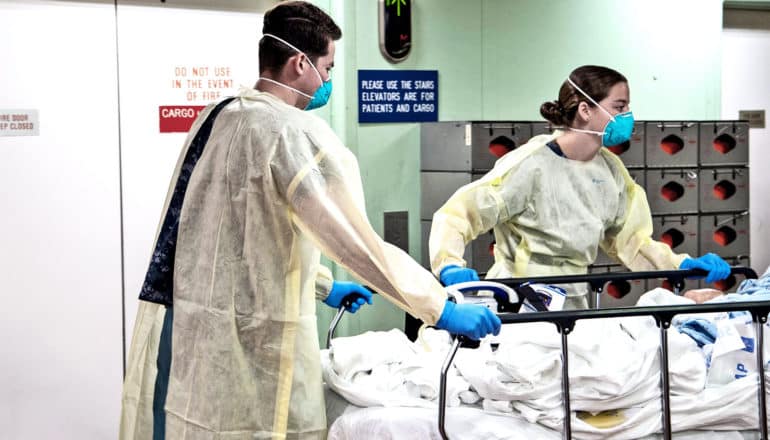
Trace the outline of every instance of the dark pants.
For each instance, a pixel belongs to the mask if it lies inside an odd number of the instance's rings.
[[[157,375],[155,383],[153,401],[153,440],[165,440],[165,410],[164,410],[167,393],[170,372],[171,358],[171,346],[172,342],[171,337],[173,318],[173,311],[172,307],[166,307],[166,312],[164,318],[159,344],[157,362]]]

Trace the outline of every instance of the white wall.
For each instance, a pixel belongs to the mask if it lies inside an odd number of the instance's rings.
[[[0,438],[19,439],[117,438],[123,371],[123,346],[129,344],[140,290],[170,178],[186,133],[159,133],[159,105],[205,105],[216,98],[211,94],[233,95],[241,84],[251,88],[256,80],[262,13],[272,1],[228,0],[206,8],[192,0],[170,0],[166,3],[126,0],[117,5],[113,0],[66,1],[0,0],[0,41],[4,41],[0,69],[0,109],[36,109],[40,116],[39,136],[0,137],[0,184],[5,189],[0,196],[0,281],[3,303],[0,315]],[[124,263],[121,259],[121,182],[123,215]],[[201,87],[188,86],[187,79],[201,79]],[[225,85],[211,86],[209,80],[230,81]],[[187,76],[178,75],[178,67],[187,69]],[[173,87],[173,80],[182,80],[182,88]],[[193,68],[206,71],[194,78]]]
[[[770,117],[770,38],[770,30],[756,30],[731,28],[723,30],[722,83],[722,119],[738,119],[738,110],[749,110],[764,109]],[[766,129],[750,129],[750,178],[751,266],[761,273],[770,266],[770,205],[767,192],[770,187],[770,174],[765,171],[770,160],[770,129],[766,122]]]
[[[85,3],[60,1],[0,0],[0,37],[3,59],[0,63],[0,108],[39,109],[40,136],[20,137],[0,137],[0,210],[0,288],[2,292],[0,324],[0,437],[10,439],[116,438],[122,377],[122,339],[117,91],[114,2],[110,1]]]

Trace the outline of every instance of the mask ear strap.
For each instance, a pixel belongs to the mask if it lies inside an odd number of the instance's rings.
[[[567,80],[571,85],[589,100],[595,105],[601,109],[614,121],[615,119],[613,115],[597,102],[590,96],[580,88],[577,84],[572,81],[570,77],[568,77]]]
[[[261,81],[265,81],[270,82],[293,91],[307,98],[307,99],[311,99],[314,97],[305,93],[304,93],[297,89],[271,79],[263,77],[261,77],[257,78]]]
[[[589,130],[579,129],[574,128],[570,127],[566,127],[567,130],[579,132],[592,134],[601,136],[605,134],[605,132],[601,132]]]

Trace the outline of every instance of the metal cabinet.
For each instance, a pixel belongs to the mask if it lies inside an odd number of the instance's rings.
[[[653,217],[653,238],[668,243],[676,253],[686,253],[694,257],[711,251],[727,259],[746,258],[749,253],[749,170],[748,166],[749,130],[746,121],[636,121],[631,139],[627,143],[610,148],[623,162],[632,178],[645,190]],[[557,128],[547,121],[453,121],[421,124],[421,214],[423,237],[423,262],[427,267],[428,237],[432,216],[457,189],[479,178],[492,168],[500,156],[524,144],[533,136],[552,133]],[[482,272],[487,271],[493,262],[493,234],[487,231],[467,246],[464,257],[470,266]],[[614,271],[618,264],[600,250],[592,266]],[[688,280],[686,288],[697,288],[699,281]],[[663,283],[650,280],[648,287],[652,288]]]

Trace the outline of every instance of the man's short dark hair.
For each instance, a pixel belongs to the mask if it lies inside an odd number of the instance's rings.
[[[262,34],[272,34],[285,40],[304,52],[314,64],[319,57],[327,55],[329,41],[338,40],[342,37],[342,32],[330,16],[314,5],[303,1],[289,1],[281,3],[270,10],[264,15]],[[277,40],[269,37],[263,37],[259,44],[259,72],[268,71],[275,72],[281,69],[289,58],[297,53],[294,50]]]

